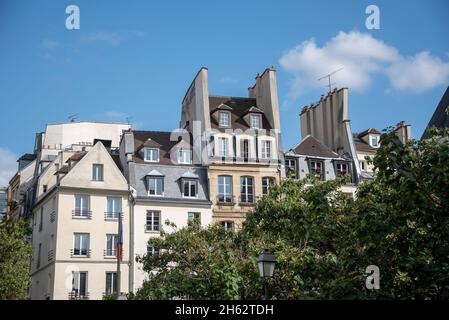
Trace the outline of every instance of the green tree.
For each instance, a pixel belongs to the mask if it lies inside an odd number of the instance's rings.
[[[272,299],[449,299],[449,141],[436,130],[430,139],[402,144],[393,131],[389,130],[381,136],[381,146],[372,162],[377,173],[376,178],[359,185],[355,201],[338,190],[346,178],[330,181],[316,181],[313,177],[300,181],[288,179],[270,189],[270,194],[259,201],[253,211],[248,214],[243,230],[236,234],[224,230],[217,225],[203,230],[197,224],[170,234],[163,233],[161,239],[151,239],[149,244],[161,248],[161,254],[153,257],[145,256],[140,259],[150,276],[136,297],[143,299],[165,299],[177,296],[198,299],[257,299],[261,297],[263,283],[259,277],[256,264],[258,254],[267,247],[275,254],[278,262],[274,277],[270,281]],[[380,269],[380,290],[365,289],[365,268],[370,265],[377,265]]]
[[[26,243],[25,239],[29,232],[26,221],[20,220],[0,223],[0,300],[13,300],[26,299],[28,287],[30,283],[29,270],[29,261],[31,253],[31,245]]]
[[[218,226],[214,226],[204,230],[196,223],[173,233],[161,232],[161,238],[150,238],[148,245],[153,246],[159,250],[159,254],[142,256],[136,259],[144,264],[144,269],[149,275],[149,280],[145,282],[142,288],[136,295],[136,299],[169,299],[175,297],[187,297],[193,299],[238,299],[242,280],[238,270],[238,261],[242,259],[239,249],[235,244],[233,232],[229,232]]]

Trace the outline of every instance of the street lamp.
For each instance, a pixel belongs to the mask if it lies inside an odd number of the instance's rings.
[[[264,279],[265,281],[264,287],[265,295],[264,299],[268,301],[268,291],[269,289],[267,279],[273,277],[276,261],[276,259],[272,252],[267,249],[266,249],[262,252],[261,252],[259,256],[257,261],[259,272],[260,277]]]

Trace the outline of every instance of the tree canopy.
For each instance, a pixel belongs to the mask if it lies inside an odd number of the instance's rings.
[[[391,129],[381,136],[381,145],[372,161],[376,171],[376,178],[359,184],[355,200],[338,190],[346,182],[345,178],[329,181],[317,181],[312,178],[299,181],[288,179],[271,188],[269,195],[260,200],[253,211],[248,214],[243,229],[235,234],[216,225],[203,229],[197,224],[151,239],[149,245],[159,248],[159,254],[139,257],[149,277],[137,294],[136,299],[167,299],[178,297],[197,299],[259,299],[262,295],[263,280],[259,278],[256,262],[258,254],[267,247],[275,254],[277,261],[274,278],[270,279],[271,299],[449,299],[449,140],[435,133],[429,140],[413,141],[403,144]],[[380,290],[368,290],[365,286],[365,268],[374,264],[380,268]]]
[[[16,221],[12,221],[6,222],[0,222],[0,300],[15,300],[26,299],[27,295],[27,290],[30,284],[29,267],[29,263],[32,250],[30,244],[26,242],[26,237],[29,233],[27,222],[23,220]]]

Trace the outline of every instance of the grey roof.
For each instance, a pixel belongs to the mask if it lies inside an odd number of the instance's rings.
[[[272,128],[268,120],[261,109],[257,107],[256,99],[254,98],[233,97],[227,96],[217,96],[209,95],[209,101],[210,111],[211,115],[217,110],[224,109],[223,105],[227,106],[226,111],[230,108],[231,117],[230,121],[232,129],[237,129],[246,130],[250,128],[250,127],[243,117],[249,113],[258,113],[262,115],[262,129],[271,130]],[[212,128],[224,132],[228,128],[223,128],[219,126],[218,122],[211,116],[210,119]]]
[[[362,140],[358,138],[354,137],[353,139],[356,150],[356,151],[372,153],[376,153],[376,149],[370,146],[369,144]]]
[[[296,146],[291,150],[296,154],[301,155],[321,157],[332,158],[340,158],[340,156],[311,135],[308,135]]]
[[[136,190],[138,199],[144,199],[151,201],[165,200],[175,202],[188,202],[190,203],[195,202],[200,203],[209,202],[209,193],[208,186],[207,171],[206,167],[194,166],[189,167],[185,166],[178,166],[143,163],[135,163],[131,162],[129,167],[130,185]],[[150,172],[158,173],[164,176],[164,197],[149,197],[147,187],[146,177]],[[184,199],[182,196],[182,178],[186,177],[194,177],[198,178],[198,199]]]

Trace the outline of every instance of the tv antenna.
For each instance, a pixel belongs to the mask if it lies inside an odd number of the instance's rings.
[[[71,122],[75,122],[75,121],[79,115],[80,114],[72,114],[74,115],[69,115],[68,118],[70,121]]]
[[[332,83],[331,80],[331,76],[335,74],[343,69],[343,67],[330,73],[318,79],[318,81],[320,81],[325,78],[328,78],[328,85],[325,86],[329,88],[329,92],[333,91],[332,90],[332,85],[336,84],[337,83]]]
[[[126,116],[126,121],[128,125],[131,125],[131,121],[130,120],[134,118],[129,116],[127,118]]]

